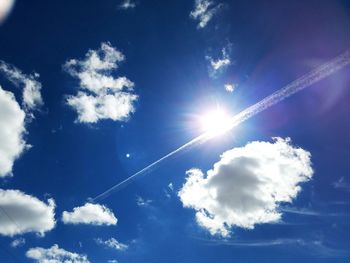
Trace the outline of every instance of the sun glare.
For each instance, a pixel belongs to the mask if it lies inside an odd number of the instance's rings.
[[[229,125],[230,119],[229,115],[224,111],[220,109],[216,109],[207,113],[200,118],[201,126],[203,131],[211,135],[212,136],[216,136],[221,134],[224,133]]]

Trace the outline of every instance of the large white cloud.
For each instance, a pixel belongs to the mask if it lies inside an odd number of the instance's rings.
[[[131,113],[135,112],[134,103],[139,97],[133,93],[134,83],[124,76],[116,78],[112,76],[112,71],[117,69],[120,63],[125,60],[124,55],[113,47],[108,43],[102,43],[98,50],[89,50],[83,60],[74,59],[68,60],[63,67],[70,75],[79,79],[80,83],[79,92],[75,95],[71,95],[67,97],[67,104],[74,108],[78,115],[77,122],[88,123],[94,123],[102,119],[111,119],[115,121],[124,121],[128,119]]]
[[[28,75],[25,74],[20,70],[14,66],[0,60],[0,70],[5,76],[10,81],[17,87],[23,86],[23,94],[22,92],[23,105],[25,109],[31,110],[35,109],[43,104],[43,100],[41,95],[41,91],[42,85],[37,79],[40,75],[36,73]]]
[[[90,262],[87,257],[86,255],[76,253],[67,251],[61,248],[56,244],[49,248],[47,249],[39,247],[32,248],[27,251],[26,254],[27,257],[34,260],[39,263],[88,263]]]
[[[185,183],[178,194],[184,206],[195,209],[196,213],[196,219],[199,225],[209,230],[211,234],[218,234],[224,236],[229,236],[231,227],[235,226],[250,229],[254,228],[255,224],[280,221],[281,215],[279,205],[283,202],[291,203],[301,189],[300,183],[308,181],[313,175],[310,158],[310,153],[300,148],[293,147],[290,143],[290,139],[275,138],[274,143],[256,141],[250,143],[243,147],[233,149],[223,153],[220,160],[214,164],[213,169],[208,171],[206,176],[200,169],[192,169],[186,172],[188,176]]]
[[[102,225],[117,225],[117,219],[111,210],[104,206],[99,204],[86,203],[84,206],[74,208],[72,212],[64,211],[62,215],[62,221],[66,224],[81,224]]]
[[[21,154],[26,148],[26,144],[23,138],[26,131],[25,126],[25,113],[20,107],[15,98],[13,93],[3,90],[0,85],[0,177],[12,175],[12,170],[14,162]]]
[[[0,220],[0,235],[11,236],[30,232],[34,232],[42,235],[46,232],[52,230],[55,226],[55,203],[53,199],[48,199],[47,203],[41,201],[35,197],[26,194],[18,190],[6,190],[0,189],[0,209],[1,213]]]
[[[195,0],[195,5],[194,10],[190,12],[190,17],[195,20],[198,20],[198,28],[204,28],[209,22],[213,17],[220,7],[220,5],[216,5],[214,1],[208,0]]]

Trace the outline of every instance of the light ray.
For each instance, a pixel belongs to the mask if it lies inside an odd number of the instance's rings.
[[[210,131],[204,133],[193,139],[180,147],[157,160],[129,177],[100,194],[91,200],[93,203],[104,199],[114,192],[119,190],[141,176],[146,174],[160,165],[164,161],[180,153],[190,149],[195,146],[203,143],[213,138],[230,130],[241,123],[272,106],[278,103],[292,95],[302,90],[327,77],[343,68],[349,64],[350,64],[350,50],[348,50],[326,63],[318,67],[268,96],[237,114],[231,118],[229,122],[225,126],[220,128],[221,129],[220,133],[214,133]]]

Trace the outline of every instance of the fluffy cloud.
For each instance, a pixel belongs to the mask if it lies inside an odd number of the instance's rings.
[[[120,6],[120,9],[124,9],[124,10],[128,9],[132,9],[136,7],[136,3],[132,0],[125,0],[120,4],[119,8]]]
[[[47,249],[39,247],[29,249],[26,253],[27,257],[34,260],[39,263],[89,263],[89,261],[86,255],[79,254],[67,251],[61,248],[56,244],[49,248]]]
[[[55,203],[53,199],[49,199],[46,204],[35,197],[26,194],[18,190],[4,190],[0,189],[0,210],[2,211],[0,219],[0,235],[13,236],[17,234],[21,234],[31,232],[35,232],[41,235],[55,227],[55,220],[54,215]]]
[[[232,93],[235,89],[235,85],[234,84],[230,84],[228,83],[224,85],[226,91]]]
[[[11,175],[14,162],[21,154],[26,148],[26,144],[23,138],[26,131],[25,126],[25,112],[21,109],[19,105],[16,101],[13,93],[3,90],[0,85],[0,177],[3,177]]]
[[[96,239],[96,243],[100,245],[120,251],[123,251],[127,249],[128,247],[129,246],[120,242],[114,238],[111,238],[107,240],[102,240],[101,238],[97,238],[99,239]]]
[[[293,147],[290,143],[290,139],[276,138],[273,143],[256,141],[250,143],[243,147],[230,150],[222,154],[221,158],[205,176],[200,169],[192,169],[186,172],[188,176],[185,183],[178,194],[184,206],[196,210],[196,219],[199,225],[209,230],[211,234],[218,234],[224,236],[229,236],[231,227],[235,226],[250,229],[254,228],[254,224],[273,222],[277,221],[282,217],[278,206],[283,202],[291,203],[301,189],[300,183],[307,181],[312,177],[313,173],[311,166],[310,153],[300,148]]]
[[[72,212],[64,211],[62,215],[62,221],[66,224],[81,224],[102,225],[117,225],[117,219],[111,210],[104,206],[97,204],[87,203],[83,206],[74,208]]]
[[[113,47],[108,43],[102,43],[98,50],[89,50],[83,60],[72,59],[67,61],[63,67],[70,75],[80,80],[80,86],[77,95],[71,95],[67,97],[67,104],[76,110],[78,117],[77,121],[84,123],[95,123],[102,119],[111,119],[115,121],[124,121],[128,119],[130,114],[134,112],[134,103],[139,97],[133,93],[134,83],[125,77],[119,77],[115,78],[111,75],[112,71],[117,69],[120,63],[125,60],[124,55]]]
[[[6,77],[10,81],[16,86],[19,87],[23,86],[23,94],[22,92],[23,100],[23,105],[25,109],[32,110],[42,105],[43,103],[41,92],[42,85],[37,79],[40,75],[36,73],[29,75],[22,73],[19,69],[12,65],[8,64],[3,61],[0,61],[0,70]]]
[[[194,10],[190,13],[190,17],[195,20],[198,20],[199,24],[198,23],[198,28],[204,28],[209,22],[218,10],[220,7],[220,5],[216,5],[213,1],[207,0],[195,0],[195,5]]]

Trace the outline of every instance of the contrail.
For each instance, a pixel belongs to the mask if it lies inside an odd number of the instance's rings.
[[[302,90],[327,77],[346,66],[350,63],[350,49],[326,63],[316,68],[310,72],[304,75],[282,88],[249,107],[232,117],[226,126],[222,128],[222,132],[226,132],[243,122],[261,112],[294,94]],[[164,161],[180,153],[190,149],[195,146],[205,142],[216,136],[211,132],[205,132],[177,149],[171,152],[147,166],[124,180],[105,191],[91,200],[93,203],[104,199],[114,192],[119,190],[139,177],[154,169]]]

